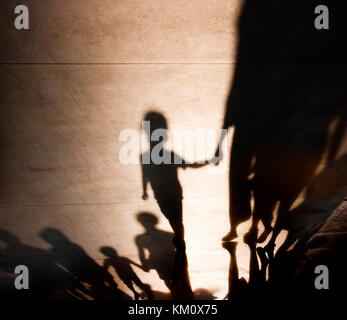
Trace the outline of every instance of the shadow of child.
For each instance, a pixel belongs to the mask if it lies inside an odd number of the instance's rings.
[[[138,287],[144,292],[147,299],[151,300],[153,296],[149,285],[143,283],[134,271],[131,266],[131,264],[138,267],[142,269],[142,266],[125,257],[122,257],[117,254],[116,250],[110,247],[103,246],[99,251],[108,257],[104,261],[103,267],[107,271],[110,266],[114,268],[116,272],[119,277],[128,288],[133,292],[135,301],[137,300],[142,296],[135,289],[133,285],[134,283]]]
[[[147,131],[150,146],[150,150],[141,155],[143,190],[143,199],[148,200],[147,185],[151,185],[155,198],[159,206],[161,211],[168,220],[173,230],[175,235],[173,240],[175,245],[178,250],[185,250],[182,204],[183,194],[181,185],[178,178],[178,168],[199,168],[209,164],[206,162],[202,164],[198,163],[188,163],[174,152],[164,148],[164,142],[168,139],[167,126],[167,122],[165,118],[162,114],[155,112],[148,112],[143,120],[149,122],[149,127]]]

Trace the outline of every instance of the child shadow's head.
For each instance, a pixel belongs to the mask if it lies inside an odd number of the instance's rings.
[[[39,233],[39,234],[41,238],[50,244],[54,246],[63,246],[71,241],[64,235],[64,233],[57,229],[53,228],[47,228],[43,230]]]
[[[148,121],[150,125],[150,129],[146,131],[150,144],[151,147],[154,146],[160,142],[165,141],[168,139],[167,127],[167,122],[165,118],[162,114],[157,112],[151,111],[152,112],[148,112],[145,116],[144,121]]]
[[[3,242],[9,246],[16,245],[20,244],[20,241],[18,237],[7,231],[2,229],[0,229],[0,241]]]
[[[102,253],[106,256],[110,258],[115,257],[119,256],[118,255],[117,251],[113,248],[111,247],[105,246],[100,248],[100,252]]]
[[[158,218],[154,215],[150,213],[146,212],[142,212],[137,215],[137,220],[144,226],[146,230],[153,230],[158,223]]]

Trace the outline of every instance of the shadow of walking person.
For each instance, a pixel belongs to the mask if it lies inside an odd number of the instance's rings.
[[[276,238],[281,230],[287,226],[291,209],[296,199],[311,182],[330,141],[330,130],[335,121],[339,121],[346,112],[345,94],[347,69],[344,65],[341,42],[344,36],[342,9],[338,3],[332,5],[336,12],[334,28],[327,33],[316,30],[312,25],[314,1],[285,0],[280,2],[271,0],[258,1],[246,0],[243,4],[238,23],[239,42],[237,52],[237,62],[234,73],[232,85],[226,106],[223,128],[235,127],[230,159],[229,184],[229,200],[230,232],[222,239],[229,242],[237,237],[237,226],[252,216],[252,226],[244,240],[248,243],[265,241],[272,231],[271,239],[265,248],[269,255],[273,254]],[[342,145],[343,135],[333,136],[332,146],[336,149]],[[260,221],[264,224],[265,232],[258,239],[257,228]],[[278,204],[277,219],[272,229],[271,224],[274,208]],[[341,61],[341,65],[326,63],[332,61]],[[250,204],[254,195],[254,206],[252,211]],[[221,141],[226,136],[223,131]],[[291,16],[296,16],[294,23]]]
[[[150,150],[141,155],[143,190],[143,198],[145,201],[148,197],[147,190],[147,183],[151,185],[154,195],[161,211],[168,220],[175,234],[174,241],[175,246],[180,250],[185,250],[184,233],[182,206],[182,201],[183,197],[182,188],[178,178],[178,168],[199,168],[208,164],[202,164],[195,163],[189,164],[175,153],[164,148],[164,144],[168,138],[167,127],[167,122],[164,116],[157,112],[148,112],[143,120],[149,122],[149,127],[146,131],[149,140]]]
[[[193,299],[193,295],[189,278],[186,254],[184,250],[177,249],[173,244],[173,234],[156,228],[158,220],[152,213],[142,212],[137,215],[138,221],[144,226],[145,232],[134,239],[138,248],[139,258],[142,264],[142,269],[146,271],[153,269],[158,273],[160,279],[162,279],[169,290],[170,290],[172,299]],[[148,257],[146,257],[146,252],[148,252]]]
[[[0,251],[0,269],[4,272],[6,276],[3,282],[5,285],[0,287],[0,293],[2,297],[3,293],[7,298],[11,297],[15,298],[36,299],[85,300],[89,292],[81,282],[65,270],[56,264],[55,257],[43,249],[32,247],[22,243],[18,237],[7,231],[0,229],[0,242],[2,242],[7,246]],[[16,290],[14,284],[14,280],[17,274],[14,274],[15,267],[22,264],[28,268],[29,276],[28,282],[30,290]]]
[[[119,277],[128,288],[133,292],[135,301],[137,300],[142,296],[135,289],[133,285],[134,284],[144,292],[147,299],[151,300],[153,297],[150,286],[147,284],[143,283],[134,271],[131,266],[132,265],[136,266],[142,269],[142,266],[125,257],[119,256],[115,249],[110,247],[104,246],[99,250],[107,257],[104,261],[103,267],[107,271],[109,267],[113,267]]]
[[[127,295],[126,295],[118,289],[118,285],[114,281],[112,275],[109,273],[98,264],[86,253],[84,249],[75,243],[71,242],[60,230],[52,228],[47,228],[40,232],[41,238],[53,246],[52,247],[49,252],[54,258],[57,263],[65,268],[71,274],[82,283],[87,283],[90,287],[91,297],[95,299],[128,299]]]

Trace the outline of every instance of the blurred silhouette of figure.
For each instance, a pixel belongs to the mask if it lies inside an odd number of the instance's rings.
[[[191,288],[188,271],[187,260],[186,255],[184,250],[177,249],[173,244],[173,234],[157,229],[156,227],[158,220],[152,213],[142,212],[137,215],[138,220],[144,227],[146,231],[142,234],[137,236],[135,240],[139,253],[139,258],[141,262],[143,270],[148,271],[152,269],[156,270],[158,274],[170,291],[172,299],[193,299],[193,294]],[[146,257],[146,253],[148,250],[148,257]]]
[[[322,248],[329,240],[323,235],[315,235],[325,223],[339,205],[347,191],[347,186],[345,182],[347,177],[347,157],[345,153],[336,160],[332,162],[328,161],[325,169],[316,176],[311,184],[307,187],[305,200],[299,206],[292,210],[288,224],[288,233],[285,240],[276,253],[275,258],[272,252],[260,247],[256,249],[261,262],[261,267],[259,271],[254,258],[254,253],[255,243],[250,243],[249,246],[251,251],[250,274],[250,286],[260,288],[270,288],[275,292],[285,287],[292,292],[296,292],[299,288],[307,290],[312,290],[312,272],[311,267],[313,263],[306,254],[309,250]],[[334,247],[325,248],[320,250],[323,254],[319,254],[319,263],[325,260],[327,265],[334,266],[336,274],[343,274],[345,269],[342,263],[344,255],[343,247],[346,241],[346,237],[341,237]],[[267,266],[269,266],[269,280],[265,280]],[[340,286],[340,282],[336,281],[335,286]],[[328,155],[327,160],[331,157]]]
[[[131,266],[131,264],[138,267],[142,269],[142,267],[128,258],[119,256],[114,248],[104,246],[100,250],[104,255],[108,257],[104,261],[104,267],[106,272],[111,265],[114,268],[119,277],[129,289],[133,292],[135,301],[137,300],[142,296],[134,289],[133,283],[139,287],[145,293],[147,298],[151,300],[152,296],[151,290],[149,285],[143,283],[134,271]]]
[[[4,289],[7,297],[10,295],[17,297],[40,299],[73,299],[84,300],[87,298],[81,293],[88,294],[90,293],[81,283],[65,270],[58,266],[53,256],[44,250],[26,245],[21,242],[18,237],[7,231],[0,229],[0,242],[6,243],[6,247],[0,251],[0,268],[9,276],[7,285],[10,286],[0,288],[0,294]],[[24,265],[28,267],[29,273],[29,286],[30,290],[16,290],[13,285],[15,276],[14,271],[17,265]]]
[[[286,239],[277,252],[277,255],[280,255],[287,251],[291,246],[295,244],[293,251],[298,248],[305,247],[310,238],[318,231],[341,202],[347,192],[347,186],[345,181],[347,181],[347,155],[345,154],[334,161],[329,161],[325,169],[317,176],[307,189],[305,200],[300,206],[292,210],[289,223],[288,233]]]
[[[137,236],[135,240],[137,247],[138,247],[139,257],[144,271],[148,271],[152,269],[156,270],[159,276],[165,283],[167,287],[171,290],[171,283],[173,276],[173,271],[175,248],[172,242],[173,234],[168,232],[157,229],[156,226],[159,220],[151,213],[142,212],[137,215],[138,220],[144,227],[146,231],[142,234]],[[146,257],[146,252],[148,250],[149,257]]]
[[[259,293],[265,289],[266,281],[266,269],[269,264],[269,260],[266,254],[264,249],[260,247],[257,248],[255,242],[248,244],[250,251],[250,257],[249,278],[248,287],[253,290],[257,290]],[[261,264],[259,267],[258,259],[258,255],[260,260]]]
[[[270,261],[266,254],[265,250],[261,247],[257,247],[259,248],[256,248],[256,253],[258,254],[260,261],[261,264],[259,269],[257,273],[257,285],[261,287],[259,288],[264,288],[266,285],[266,272],[267,268],[270,263]],[[256,257],[254,254],[254,259],[256,259]],[[252,262],[249,263],[252,265]]]
[[[297,224],[298,216],[296,213],[297,209],[291,209],[294,202],[306,186],[305,204],[316,202],[313,217],[311,214],[311,222],[317,219],[323,222],[321,215],[322,210],[325,206],[325,215],[329,216],[342,200],[342,193],[337,200],[335,195],[341,192],[341,188],[345,187],[343,168],[346,168],[346,156],[336,160],[338,150],[343,142],[343,137],[342,133],[346,127],[346,115],[342,114],[337,114],[321,111],[318,119],[311,115],[315,121],[319,122],[319,126],[307,129],[308,132],[302,134],[298,140],[294,139],[295,143],[290,152],[286,152],[277,157],[281,168],[275,164],[272,169],[277,175],[273,184],[272,196],[264,197],[265,200],[276,195],[279,202],[278,216],[274,226],[272,235],[265,249],[271,256],[274,250],[276,238],[282,229],[291,230]],[[325,168],[322,173],[316,176],[316,172],[319,162],[325,157],[326,159]],[[329,132],[330,122],[334,121],[334,116],[337,123],[335,129]],[[319,199],[317,193],[314,200],[314,192],[317,192],[317,186],[325,191],[319,195],[323,198]],[[338,175],[333,171],[338,168],[341,170]],[[316,225],[311,231],[315,232],[318,230]],[[265,241],[265,237],[257,240],[258,242]],[[336,112],[336,108],[331,108],[332,112]],[[325,140],[325,145],[320,142]],[[309,216],[308,210],[305,217]],[[267,173],[268,178],[272,175]],[[267,184],[261,183],[262,187]],[[342,112],[338,108],[337,111]]]
[[[346,126],[340,120],[346,113],[345,95],[346,87],[346,68],[325,62],[343,60],[341,45],[343,37],[343,19],[336,19],[334,28],[327,33],[317,31],[312,25],[312,10],[315,6],[313,1],[280,1],[268,0],[260,1],[246,0],[243,5],[238,23],[239,40],[236,65],[231,89],[228,99],[222,128],[235,127],[230,159],[229,184],[229,203],[230,231],[223,237],[222,241],[231,241],[237,237],[237,226],[252,217],[252,226],[244,238],[245,243],[264,242],[272,231],[271,239],[264,249],[270,254],[274,251],[275,241],[280,231],[289,225],[291,208],[300,194],[312,181],[329,143],[335,151],[341,146],[343,139],[342,132]],[[329,129],[336,120],[341,122],[337,133],[330,134]],[[264,233],[258,237],[258,224],[261,220],[265,228]],[[272,228],[273,212],[278,205],[278,216]],[[225,137],[224,131],[220,137],[219,146]],[[254,202],[253,211],[250,204],[253,196]],[[215,156],[221,154],[218,147]],[[295,15],[295,22],[290,18]]]
[[[144,120],[149,122],[150,128],[147,133],[149,141],[150,147],[149,151],[141,155],[143,188],[143,198],[145,201],[148,197],[147,190],[147,184],[150,183],[156,199],[161,211],[168,220],[174,232],[175,236],[173,240],[176,247],[181,250],[185,250],[184,231],[182,209],[182,188],[178,178],[178,168],[197,168],[207,165],[198,163],[189,164],[172,151],[166,150],[163,145],[167,139],[167,122],[165,118],[162,114],[155,112],[148,112]]]
[[[52,247],[49,252],[54,257],[55,261],[67,270],[77,279],[82,282],[89,284],[92,297],[96,299],[107,299],[111,298],[118,299],[123,299],[123,293],[118,289],[118,285],[114,281],[113,276],[93,260],[85,251],[85,250],[75,243],[71,242],[60,230],[52,228],[47,228],[40,232],[41,238],[53,246]]]

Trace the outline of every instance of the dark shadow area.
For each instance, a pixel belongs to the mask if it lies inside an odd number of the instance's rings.
[[[340,228],[345,230],[347,214],[345,206],[341,205],[341,200],[347,191],[346,180],[347,176],[347,156],[343,156],[326,167],[314,180],[307,190],[305,201],[291,212],[288,224],[288,233],[286,239],[278,249],[275,256],[265,248],[258,246],[256,241],[250,241],[248,244],[250,251],[249,280],[247,285],[244,279],[239,279],[235,248],[236,250],[236,242],[223,242],[223,246],[230,254],[229,285],[229,297],[233,299],[240,299],[251,298],[258,299],[273,295],[285,288],[285,294],[297,296],[309,293],[315,297],[318,293],[314,286],[315,275],[314,268],[319,265],[327,265],[332,276],[330,281],[333,291],[325,294],[336,294],[344,291],[346,283],[344,274],[347,266],[344,256],[347,243],[345,232],[339,232]],[[327,221],[334,211],[334,220]],[[265,274],[268,269],[268,276]]]
[[[324,224],[330,216],[333,211],[338,207],[347,191],[347,155],[345,155],[332,163],[328,164],[324,170],[319,175],[315,177],[311,185],[307,188],[306,192],[305,201],[291,212],[288,225],[288,234],[285,241],[279,249],[277,253],[278,255],[288,250],[291,246],[295,244],[294,249],[299,248],[306,245],[308,241]]]
[[[22,243],[16,236],[4,230],[0,230],[0,242],[4,245],[4,249],[0,249],[0,259],[1,281],[0,294],[2,298],[48,299],[71,300],[108,299],[127,300],[131,298],[118,289],[118,285],[114,282],[112,276],[100,266],[90,257],[86,253],[80,246],[71,242],[61,231],[51,228],[44,230],[40,233],[41,237],[53,246],[49,251],[38,248],[32,247]],[[18,275],[14,273],[15,267],[19,265],[24,265],[28,267],[29,275],[29,290],[16,290],[14,284],[15,279]]]
[[[195,294],[197,299],[211,300],[215,298],[213,294],[201,288],[192,293],[188,271],[187,258],[184,250],[177,249],[173,243],[174,234],[156,229],[157,218],[149,213],[140,213],[137,218],[146,229],[144,234],[138,235],[136,241],[142,266],[124,256],[120,256],[114,248],[105,245],[100,250],[106,257],[102,266],[89,256],[82,247],[68,239],[66,235],[58,229],[52,228],[43,229],[40,233],[40,237],[52,246],[47,250],[27,245],[21,242],[19,238],[6,230],[0,229],[0,298],[5,299],[48,300],[132,300],[129,296],[120,289],[109,271],[113,267],[119,278],[132,293],[135,300],[168,300],[172,299],[185,300],[193,300]],[[142,281],[134,270],[133,265],[147,272],[154,269],[169,289],[170,293],[152,291],[150,286]],[[16,290],[15,285],[15,279],[19,276],[15,272],[15,267],[20,265],[27,266],[29,273],[29,290]]]
[[[229,199],[230,231],[222,240],[231,241],[237,237],[237,225],[251,218],[253,223],[243,239],[250,246],[250,278],[247,288],[265,289],[282,287],[313,289],[313,265],[305,263],[311,275],[304,278],[297,276],[308,251],[326,246],[326,238],[320,237],[313,241],[312,237],[327,220],[346,196],[346,150],[342,150],[345,141],[347,105],[346,101],[347,83],[345,20],[346,4],[339,1],[329,1],[330,30],[317,30],[314,25],[315,17],[314,8],[321,3],[314,1],[286,0],[282,1],[266,0],[261,1],[245,0],[238,22],[239,43],[236,57],[237,61],[232,84],[226,107],[223,128],[235,127],[230,159],[229,183],[230,189]],[[343,261],[342,245],[346,240],[345,234],[334,247],[329,248],[331,261]],[[274,257],[275,240],[282,229],[288,230],[288,238]],[[239,288],[237,270],[230,271],[230,283]],[[238,269],[231,244],[227,244],[231,257],[232,269]],[[303,204],[293,209],[294,202],[306,190]],[[258,236],[258,226],[261,221],[266,230]],[[257,244],[269,239],[265,248],[257,248]],[[322,160],[326,165],[317,176]],[[276,205],[278,209],[277,219],[273,222]],[[269,279],[266,281],[266,269],[269,264]],[[254,206],[250,206],[253,198]]]
[[[67,299],[82,298],[81,294],[85,289],[74,277],[65,270],[56,264],[53,256],[44,250],[26,245],[21,242],[18,237],[4,230],[0,230],[0,240],[6,247],[0,251],[0,268],[3,273],[3,282],[1,288],[2,293],[4,297],[29,297],[46,299],[53,298],[59,298],[63,297]],[[26,265],[29,270],[29,282],[30,290],[16,290],[14,286],[14,281],[17,275],[14,272],[16,265]]]
[[[49,251],[57,263],[67,270],[79,281],[88,285],[91,295],[95,299],[112,299],[114,294],[119,295],[118,287],[110,273],[98,264],[86,253],[84,249],[77,244],[70,241],[59,229],[49,228],[40,232],[41,238],[50,244],[52,247]]]
[[[157,229],[156,227],[158,220],[152,213],[142,212],[137,215],[138,221],[142,224],[145,229],[144,233],[136,237],[135,241],[138,248],[139,256],[142,265],[142,269],[146,271],[155,270],[158,274],[159,278],[163,280],[165,284],[171,293],[171,299],[181,299],[179,300],[193,299],[193,294],[190,283],[188,271],[187,257],[185,251],[180,248],[176,248],[173,243],[174,238],[174,234]]]

